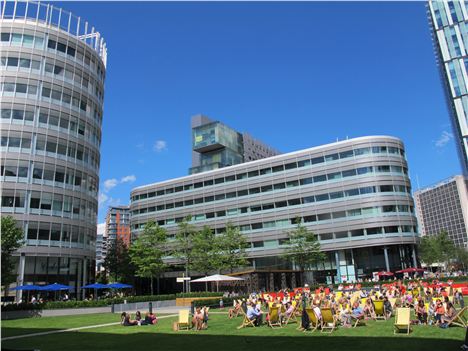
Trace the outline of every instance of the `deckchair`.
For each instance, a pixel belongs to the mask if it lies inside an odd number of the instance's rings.
[[[366,324],[365,321],[364,317],[365,319],[364,313],[360,314],[362,315],[356,316],[352,314],[350,315],[352,320],[353,328],[355,328],[360,325],[363,326],[367,325]]]
[[[280,318],[279,313],[279,308],[277,307],[270,307],[269,312],[269,316],[268,325],[273,328],[276,326],[281,328],[282,327]]]
[[[310,324],[310,329],[308,329],[312,332],[316,330],[320,327],[320,322],[319,322],[315,313],[313,309],[311,308],[305,308],[306,312],[309,318]],[[305,329],[304,331],[306,331]]]
[[[285,324],[293,323],[297,323],[298,321],[297,317],[297,313],[296,312],[298,308],[298,303],[294,308],[291,314],[289,315],[284,323]]]
[[[468,306],[463,308],[459,311],[457,313],[448,323],[448,326],[452,325],[456,325],[464,328],[468,326],[468,320],[465,315],[466,310],[467,312]]]
[[[330,308],[323,308],[321,309],[322,317],[321,328],[321,332],[325,332],[325,330],[330,330],[329,333],[332,333],[333,331],[336,327],[336,322],[334,317]]]
[[[397,298],[390,298],[388,299],[392,307],[392,309],[395,309],[395,306]]]
[[[394,334],[395,334],[400,331],[406,331],[407,334],[411,333],[410,332],[410,308],[396,308],[396,313],[394,327]]]
[[[180,310],[179,313],[179,317],[177,325],[178,330],[184,329],[189,330],[190,328],[189,310]]]
[[[384,306],[384,301],[382,300],[376,300],[372,303],[374,303],[374,309],[376,320],[377,320],[381,319],[386,320],[386,314]]]
[[[335,296],[337,300],[341,298],[343,294],[343,292],[341,291],[337,291],[335,294]]]
[[[242,324],[236,329],[240,329],[242,328],[252,326],[250,327],[255,327],[254,320],[250,320],[247,316],[246,312],[241,308],[241,312],[243,316],[243,319]]]

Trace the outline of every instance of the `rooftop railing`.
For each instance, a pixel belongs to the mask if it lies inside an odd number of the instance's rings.
[[[79,17],[74,15],[70,12],[54,6],[50,4],[42,4],[39,2],[24,0],[0,0],[1,8],[1,20],[11,20],[15,22],[28,22],[32,21],[42,25],[58,28],[63,31],[71,35],[85,43],[96,52],[106,67],[107,59],[107,49],[106,44],[100,33],[86,21]]]

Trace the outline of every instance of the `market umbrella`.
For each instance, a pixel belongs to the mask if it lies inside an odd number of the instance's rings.
[[[191,283],[198,282],[216,282],[217,287],[217,291],[219,291],[219,282],[232,281],[241,281],[245,280],[243,278],[233,277],[225,275],[215,274],[216,275],[207,276],[202,278],[196,279],[191,281]]]
[[[393,276],[394,274],[395,273],[384,271],[380,271],[382,272],[378,272],[377,274],[379,277],[382,276]]]
[[[107,284],[106,287],[109,288],[117,289],[132,288],[133,286],[128,284],[118,283],[110,283],[112,284]]]
[[[96,283],[87,285],[81,287],[81,289],[104,289],[109,287],[107,285],[98,283]]]
[[[45,291],[56,291],[65,290],[69,290],[72,288],[69,286],[56,283],[52,284],[40,287],[38,290]]]
[[[396,273],[411,273],[420,272],[424,272],[424,269],[420,268],[409,267],[411,268],[407,268],[402,270],[396,271]]]

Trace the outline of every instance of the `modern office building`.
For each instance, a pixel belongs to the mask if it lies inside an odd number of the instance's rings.
[[[468,56],[468,3],[464,1],[434,1],[432,0],[428,2],[428,9],[434,44],[441,76],[445,89],[446,97],[454,135],[463,173],[468,176]]]
[[[102,224],[98,224],[97,228],[96,247],[96,272],[100,272],[104,270],[103,265],[105,259],[107,255],[107,248],[108,238],[106,235],[106,223],[100,223]]]
[[[253,138],[248,133],[240,133],[218,121],[214,121],[203,115],[197,115],[192,118],[192,166],[189,170],[189,174],[193,174],[251,161],[272,156],[279,154],[279,152],[259,141]]]
[[[1,111],[1,215],[12,215],[25,233],[25,244],[18,252],[18,284],[34,283],[39,284],[57,282],[72,286],[72,295],[95,274],[95,246],[97,217],[101,130],[103,110],[104,83],[106,68],[106,45],[98,32],[86,21],[52,5],[25,1],[3,1],[0,21],[1,37],[0,45],[1,65],[0,101]]]
[[[107,213],[106,217],[105,236],[107,239],[107,248],[117,239],[123,241],[127,246],[131,244],[130,219],[130,210],[129,206],[110,206]]]
[[[414,193],[421,234],[424,235],[433,235],[445,230],[457,246],[468,248],[468,177],[457,175],[437,184],[418,191]]]
[[[192,216],[192,224],[198,228],[207,225],[222,234],[228,221],[239,227],[249,243],[248,254],[251,266],[242,268],[255,281],[254,288],[278,286],[281,279],[286,279],[290,287],[294,278],[298,279],[292,266],[280,258],[287,241],[287,232],[295,228],[295,221],[298,216],[307,228],[316,233],[327,256],[326,262],[315,267],[315,277],[320,281],[349,281],[371,276],[374,271],[399,269],[417,265],[416,248],[419,237],[403,143],[398,138],[383,136],[368,136],[342,141],[170,180],[134,188],[131,193],[132,234],[137,235],[148,221],[153,220],[166,229],[171,241],[177,231],[177,224],[188,216]]]

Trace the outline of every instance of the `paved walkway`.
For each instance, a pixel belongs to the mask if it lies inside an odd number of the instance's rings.
[[[121,322],[112,322],[114,323],[109,323],[96,325],[79,327],[59,330],[55,330],[43,332],[29,334],[6,337],[1,339],[2,341],[18,339],[23,338],[40,336],[60,333],[77,331],[87,329],[117,325],[121,324],[119,323]],[[176,315],[178,314],[173,314],[171,315],[167,315],[159,317],[157,318],[159,319],[170,318],[178,316]],[[164,312],[162,312],[158,310],[158,312],[162,313]]]

